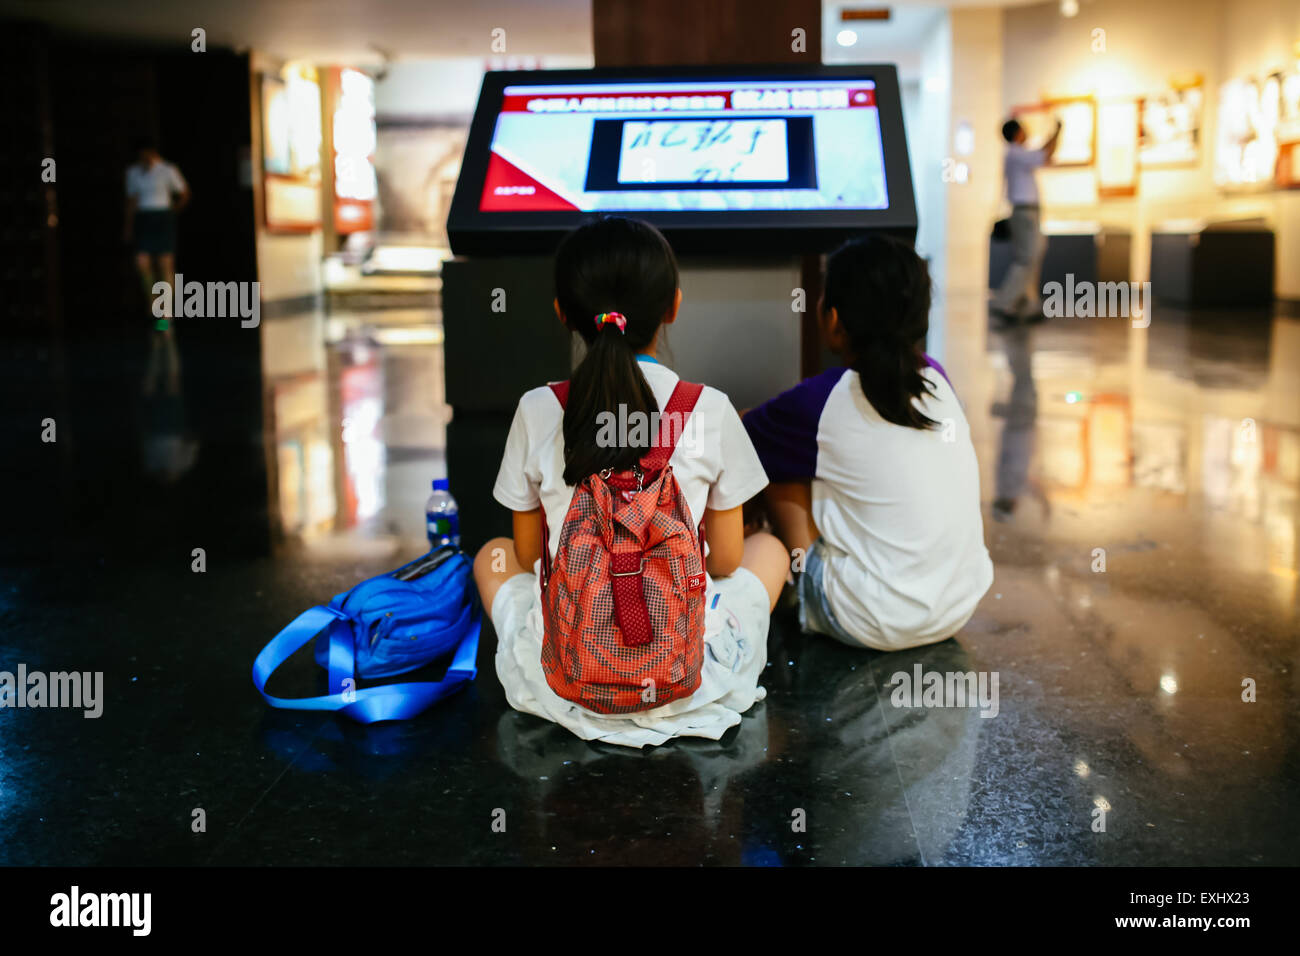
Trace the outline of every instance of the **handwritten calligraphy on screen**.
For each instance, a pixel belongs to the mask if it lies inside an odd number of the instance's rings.
[[[728,120],[682,120],[627,121],[623,124],[618,173],[619,183],[726,182],[785,182],[789,177],[786,121],[780,119]]]

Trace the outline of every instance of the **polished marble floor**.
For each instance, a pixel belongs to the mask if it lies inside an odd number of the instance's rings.
[[[799,633],[788,611],[774,618],[763,680],[769,696],[719,742],[684,741],[641,753],[589,744],[507,707],[492,668],[494,636],[485,630],[475,685],[411,723],[362,727],[331,717],[269,711],[248,681],[255,651],[297,612],[418,552],[421,489],[442,466],[439,403],[415,401],[401,383],[438,372],[437,337],[398,336],[358,346],[341,333],[310,368],[272,369],[284,382],[341,381],[340,369],[363,368],[342,398],[287,396],[268,479],[282,492],[272,516],[289,544],[274,557],[243,558],[213,539],[204,573],[194,573],[183,524],[196,505],[163,489],[133,510],[104,519],[108,532],[0,569],[0,666],[105,672],[104,716],[57,710],[0,710],[0,864],[501,864],[1240,865],[1300,863],[1300,698],[1297,530],[1300,513],[1300,319],[1281,314],[1155,312],[1148,331],[1100,321],[1051,322],[1026,333],[989,333],[974,305],[951,314],[944,362],[967,408],[981,461],[986,534],[997,578],[970,624],[952,641],[895,655],[853,650]],[[998,674],[997,714],[970,707],[895,707],[894,674],[922,672]],[[310,464],[311,429],[341,412],[377,425],[326,465]],[[283,674],[284,693],[309,693],[320,679],[304,653]],[[993,497],[1015,498],[1015,507],[994,521]]]

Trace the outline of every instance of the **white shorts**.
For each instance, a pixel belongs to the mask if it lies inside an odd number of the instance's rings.
[[[766,588],[752,572],[740,567],[728,578],[710,581],[706,594],[705,645],[700,687],[689,697],[649,710],[627,715],[601,715],[559,697],[547,684],[541,664],[543,623],[537,575],[523,572],[507,580],[496,593],[490,615],[497,635],[496,671],[512,708],[558,723],[582,738],[637,748],[663,743],[677,736],[691,736],[717,739],[741,721],[741,714],[767,695],[757,681],[767,661],[766,644],[770,616]]]

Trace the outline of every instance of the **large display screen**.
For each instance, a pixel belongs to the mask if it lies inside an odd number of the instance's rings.
[[[761,76],[668,73],[633,75],[620,71],[578,71],[487,74],[447,227],[456,253],[547,251],[561,233],[594,213],[638,215],[661,226],[677,246],[716,242],[720,231],[759,247],[754,230],[794,230],[783,238],[765,237],[772,251],[810,251],[837,236],[874,227],[915,234],[915,212],[895,76],[892,66],[769,71]]]
[[[493,134],[488,172],[480,200],[481,211],[575,210],[588,211],[762,209],[886,208],[888,204],[879,121],[872,80],[809,81],[805,82],[612,84],[507,88]]]

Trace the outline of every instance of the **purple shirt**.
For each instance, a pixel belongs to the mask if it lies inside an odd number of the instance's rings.
[[[827,399],[848,368],[840,367],[830,369],[809,378],[748,412],[742,420],[770,481],[776,482],[808,480],[816,476],[818,427]],[[945,371],[937,361],[925,354],[925,362],[952,384]]]

